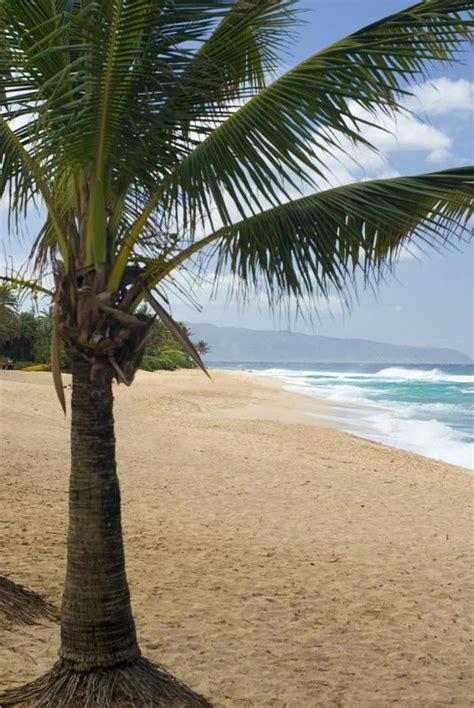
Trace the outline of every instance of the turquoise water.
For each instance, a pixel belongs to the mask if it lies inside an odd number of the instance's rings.
[[[436,365],[316,364],[274,364],[270,362],[229,364],[213,362],[213,366],[248,370],[282,379],[287,389],[302,394],[329,400],[331,404],[327,416],[352,433],[474,470],[474,365]]]

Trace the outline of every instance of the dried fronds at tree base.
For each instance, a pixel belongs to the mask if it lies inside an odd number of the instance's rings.
[[[0,576],[0,621],[4,618],[9,622],[21,624],[33,624],[38,620],[43,618],[55,621],[59,620],[59,612],[53,605],[45,601],[41,596],[21,585],[15,583],[4,576]]]
[[[57,662],[52,670],[33,682],[0,695],[0,706],[4,707],[25,704],[39,708],[138,708],[213,708],[209,702],[173,677],[163,669],[142,658],[134,662],[82,672],[76,672],[64,661]]]

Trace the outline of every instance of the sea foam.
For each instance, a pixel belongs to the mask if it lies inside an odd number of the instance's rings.
[[[474,430],[472,409],[466,396],[474,393],[474,376],[442,370],[438,367],[428,369],[394,366],[384,368],[355,365],[353,370],[332,367],[327,369],[319,366],[313,369],[292,365],[292,369],[280,367],[267,368],[257,373],[278,377],[285,381],[285,389],[308,396],[326,399],[331,405],[326,417],[331,418],[345,429],[357,435],[470,469],[474,469]]]
[[[395,379],[429,381],[440,381],[462,383],[474,383],[474,376],[451,375],[447,374],[441,370],[436,368],[429,370],[425,370],[405,368],[390,367],[381,370],[375,374],[375,378]]]

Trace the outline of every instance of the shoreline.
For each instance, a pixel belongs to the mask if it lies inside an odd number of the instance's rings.
[[[474,470],[474,447],[471,441],[456,437],[456,430],[445,423],[441,423],[435,418],[430,419],[413,416],[406,416],[394,407],[394,401],[386,400],[373,400],[362,397],[360,401],[334,397],[325,397],[313,386],[297,378],[298,370],[288,369],[288,376],[269,373],[257,370],[247,372],[255,375],[259,378],[271,378],[279,382],[284,391],[321,402],[326,412],[320,411],[314,414],[322,421],[334,426],[343,432],[367,440],[461,468],[472,474]],[[432,424],[439,427],[436,438],[426,427]],[[445,439],[444,449],[436,450],[436,444]],[[239,371],[239,369],[223,369],[223,371]],[[426,436],[429,431],[432,437],[428,440]],[[423,445],[418,444],[420,439],[425,440]],[[351,372],[344,372],[345,375],[351,376]],[[300,378],[305,379],[303,371]],[[416,434],[413,426],[417,426]],[[417,403],[410,403],[415,407]],[[334,386],[333,391],[338,391]]]
[[[210,698],[217,708],[389,705],[467,705],[473,696],[470,575],[472,564],[471,476],[466,470],[356,437],[306,416],[308,411],[322,410],[320,401],[282,390],[280,381],[245,373],[213,369],[211,383],[198,371],[139,373],[132,388],[115,387],[119,474],[122,488],[124,535],[133,606],[143,653]],[[49,374],[0,372],[0,402],[3,425],[1,554],[2,573],[59,603],[63,583],[67,511],[68,424],[58,406]],[[59,638],[58,627],[49,624],[23,628],[7,626],[0,650],[0,690],[36,678],[55,661]]]

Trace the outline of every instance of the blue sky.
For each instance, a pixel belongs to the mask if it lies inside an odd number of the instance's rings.
[[[312,322],[294,318],[294,314],[277,316],[269,312],[263,298],[254,298],[246,308],[234,302],[226,303],[226,283],[211,300],[209,283],[193,290],[194,297],[202,304],[202,312],[172,299],[173,316],[189,322],[208,322],[223,326],[236,326],[262,329],[289,328],[296,331],[342,337],[360,337],[396,343],[457,348],[474,357],[473,326],[473,297],[474,243],[442,253],[414,251],[405,255],[398,265],[395,276],[381,286],[376,295],[372,291],[362,292],[350,313],[341,311],[338,301],[307,303],[307,310],[314,314]],[[342,183],[359,179],[421,173],[474,162],[473,155],[473,121],[474,81],[472,55],[466,54],[462,63],[451,67],[434,67],[430,72],[431,82],[416,89],[417,96],[409,107],[417,111],[419,118],[406,118],[388,126],[394,136],[375,137],[386,156],[385,162],[365,151],[358,156],[365,169],[358,169],[352,164],[334,165],[335,183]],[[295,39],[283,59],[283,68],[288,68],[335,40],[381,17],[412,5],[402,0],[301,0],[301,6],[308,10],[303,16],[304,23],[296,28]],[[23,242],[2,238],[4,255],[13,257],[18,264],[39,225],[38,218],[30,217],[28,224],[28,233]]]

